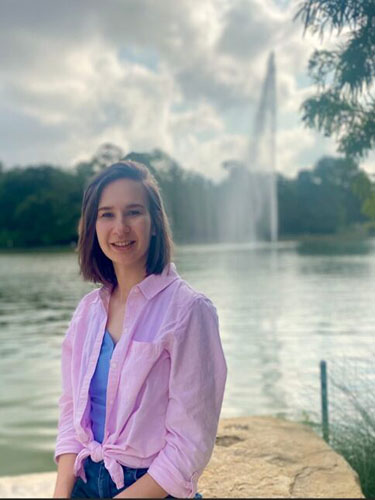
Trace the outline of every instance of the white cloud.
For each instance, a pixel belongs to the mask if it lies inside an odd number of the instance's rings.
[[[249,142],[247,131],[252,129],[251,118],[259,98],[269,52],[275,48],[277,69],[280,155],[277,164],[282,171],[293,172],[299,168],[300,151],[305,148],[318,156],[325,148],[313,150],[317,135],[297,125],[300,121],[299,108],[301,102],[313,89],[303,80],[309,54],[319,41],[307,34],[303,39],[301,26],[292,22],[294,4],[280,8],[271,0],[201,0],[198,7],[190,1],[108,0],[105,5],[97,0],[66,1],[52,3],[47,0],[3,0],[0,22],[0,111],[1,159],[7,164],[47,161],[68,165],[80,159],[90,157],[102,142],[114,142],[125,151],[149,151],[155,148],[163,149],[183,165],[218,178],[224,174],[220,164],[229,158],[242,158]]]
[[[334,140],[320,137],[316,131],[310,129],[306,129],[301,125],[297,125],[293,127],[279,131],[277,139],[277,170],[289,177],[294,177],[300,169],[311,169],[319,158],[324,155],[336,156],[336,148]],[[319,143],[319,155],[316,154],[317,143]]]
[[[176,140],[180,137],[183,137],[187,134],[194,134],[196,137],[224,132],[224,124],[219,115],[212,106],[210,106],[206,103],[202,103],[194,110],[191,109],[171,115],[169,124],[170,128],[170,133],[175,136]]]
[[[261,0],[239,0],[233,3],[227,13],[224,28],[220,40],[218,44],[218,48],[238,58],[244,59],[248,62],[258,58],[259,54],[266,53],[274,49],[279,34],[285,20],[285,16],[276,8],[272,2]]]
[[[226,174],[222,166],[224,160],[239,158],[243,158],[247,144],[247,138],[242,135],[228,133],[203,141],[199,141],[195,135],[191,134],[176,142],[175,157],[182,165],[190,169],[198,172],[218,181],[222,179]]]
[[[368,156],[363,162],[360,167],[367,172],[375,182],[375,152],[371,152]]]

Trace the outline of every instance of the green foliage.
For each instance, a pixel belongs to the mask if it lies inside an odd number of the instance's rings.
[[[47,165],[33,166],[5,170],[0,173],[0,247],[26,247],[56,245],[66,245],[78,239],[77,229],[83,192],[91,177],[104,166],[95,155],[90,161],[80,163],[70,171]],[[254,207],[251,197],[251,186],[255,176],[237,161],[224,165],[228,175],[218,184],[195,172],[185,170],[175,161],[159,149],[149,153],[130,153],[127,158],[142,162],[150,169],[160,187],[176,243],[195,242],[215,242],[220,240],[220,228],[225,233],[222,223],[223,212],[233,217],[228,223],[237,225],[241,231]],[[277,180],[280,236],[311,234],[332,234],[358,223],[375,221],[375,188],[365,173],[361,171],[353,160],[340,158],[324,157],[310,170],[300,171],[296,179],[287,179],[280,175]],[[243,202],[237,214],[231,205],[234,196],[239,196]],[[249,223],[249,234],[240,235],[245,242],[249,237],[251,228]]]
[[[92,162],[96,168],[94,170],[101,170],[107,166],[112,164],[121,159],[124,155],[122,149],[117,146],[110,143],[105,143],[100,146],[93,158]]]
[[[75,178],[72,174],[50,166],[18,168],[5,172],[0,179],[0,245],[5,247],[18,246],[32,246],[69,243],[76,238],[76,225],[79,214],[81,199],[81,189],[77,190],[78,185]]]
[[[375,15],[375,0],[305,0],[300,5],[295,17],[303,21],[305,31],[309,30],[313,33],[319,33],[322,40],[327,30],[340,34],[344,28],[348,30],[337,45],[336,50],[315,50],[309,61],[308,72],[317,87],[317,93],[303,102],[302,109],[302,119],[306,126],[319,130],[326,136],[335,136],[338,142],[338,150],[347,156],[359,159],[367,155],[375,146],[375,101],[373,93],[373,86],[375,79]]]
[[[353,160],[341,158],[324,157],[317,162],[312,171],[303,170],[299,172],[296,180],[290,180],[279,178],[278,186],[279,218],[280,232],[288,234],[331,234],[350,226],[364,221],[367,216],[362,209],[363,200],[359,196],[360,186],[366,179],[371,186],[370,181],[364,172],[360,170]]]
[[[361,208],[362,208],[362,213],[370,219],[374,221],[375,221],[375,192],[372,191],[369,196],[369,197],[365,199]]]
[[[352,187],[353,192],[361,202],[361,213],[371,221],[375,223],[375,186],[371,182],[364,172],[360,172],[356,177],[353,182]]]
[[[375,433],[375,420],[373,384],[372,380],[373,368],[373,359],[368,359],[361,362],[344,358],[342,361],[331,362],[331,374],[328,381],[330,386],[330,437],[329,442],[330,446],[345,458],[354,470],[358,473],[362,490],[366,498],[374,498],[375,492],[375,463],[374,459]]]

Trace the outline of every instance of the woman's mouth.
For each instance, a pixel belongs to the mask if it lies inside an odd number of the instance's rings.
[[[132,248],[135,242],[136,241],[123,241],[125,242],[121,242],[111,243],[112,247],[113,247],[117,250],[124,251],[129,249]]]

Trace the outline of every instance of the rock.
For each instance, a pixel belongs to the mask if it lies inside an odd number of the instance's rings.
[[[357,475],[344,459],[330,448],[310,427],[297,423],[266,416],[267,417],[243,417],[220,420],[214,453],[199,481],[198,491],[206,498],[252,498],[364,498]],[[0,477],[0,498],[51,498],[56,476],[56,472],[49,472],[5,477]]]
[[[52,498],[56,477],[56,472],[46,472],[44,473],[37,473],[12,476],[6,476],[0,477],[0,498]]]
[[[309,426],[272,417],[243,417],[220,420],[214,453],[199,482],[199,492],[205,497],[247,498],[251,497],[266,498],[364,498],[357,474],[344,459],[329,447]]]

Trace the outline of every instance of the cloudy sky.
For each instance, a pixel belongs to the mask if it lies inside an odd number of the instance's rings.
[[[2,0],[0,7],[0,159],[7,167],[45,162],[68,167],[80,160],[91,158],[101,144],[109,142],[120,146],[124,152],[162,149],[187,168],[196,170],[214,179],[220,179],[225,173],[221,162],[230,159],[241,159],[246,152],[270,52],[275,51],[277,75],[278,124],[277,141],[277,170],[291,177],[302,168],[310,168],[321,155],[335,153],[335,142],[302,127],[299,109],[302,100],[314,91],[305,72],[309,56],[319,45],[319,39],[303,34],[301,23],[292,21],[298,0],[105,0],[65,0],[61,2],[46,0]],[[362,166],[375,172],[375,162],[369,158]]]

